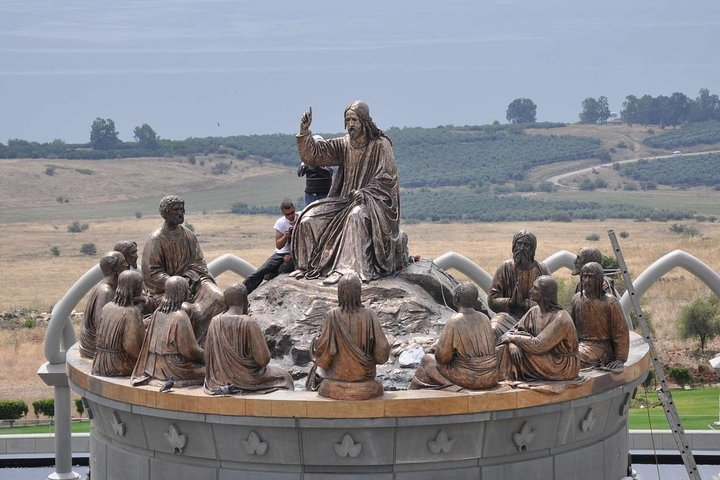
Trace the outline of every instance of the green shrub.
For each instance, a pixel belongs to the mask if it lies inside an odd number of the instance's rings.
[[[55,174],[56,168],[53,166],[48,166],[45,171],[45,174],[49,176],[53,176]]]
[[[586,236],[585,239],[589,241],[599,241],[600,238],[598,234],[593,233]]]
[[[686,385],[691,384],[693,380],[693,376],[688,368],[681,366],[674,366],[669,369],[668,373],[668,377],[682,388]]]
[[[196,231],[194,225],[186,222],[185,225],[186,228],[192,232]]]
[[[81,416],[82,416],[85,410],[84,405],[81,398],[77,398],[74,400],[76,412]]]
[[[712,339],[720,333],[720,306],[715,298],[711,296],[707,298],[698,298],[689,305],[683,307],[677,321],[677,327],[680,337],[685,339],[697,337],[700,342],[700,350],[704,351],[707,341]]]
[[[81,246],[80,251],[81,254],[91,256],[95,256],[97,253],[96,247],[94,243],[86,243]]]
[[[626,239],[631,235],[626,231],[621,231],[619,234],[620,238]]]
[[[143,217],[143,213],[141,211],[137,211],[135,212],[135,216],[137,219],[141,219]]]
[[[10,421],[10,425],[12,426],[15,420],[19,419],[28,414],[28,406],[23,400],[2,400],[0,403],[0,419]]]
[[[81,225],[79,221],[75,221],[67,227],[67,231],[71,233],[79,233],[88,230],[89,226],[87,223]]]
[[[90,169],[84,168],[78,168],[80,169],[75,169],[76,172],[83,175],[93,175],[94,173],[94,171]]]
[[[37,325],[35,320],[31,318],[26,318],[23,323],[23,327],[26,328],[31,329],[36,327]]]
[[[51,418],[54,417],[54,398],[46,398],[48,399],[35,400],[32,404],[34,414],[39,418],[40,414],[44,415]]]
[[[60,249],[56,246],[54,246],[50,248],[50,252],[52,256],[56,256],[54,257],[60,256]]]

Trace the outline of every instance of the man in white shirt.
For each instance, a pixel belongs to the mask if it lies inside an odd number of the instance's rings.
[[[294,263],[291,251],[290,241],[292,234],[296,217],[296,213],[294,205],[291,200],[285,199],[281,204],[281,211],[283,215],[276,221],[274,226],[275,232],[275,244],[276,248],[273,254],[252,274],[245,279],[244,284],[249,294],[253,291],[261,284],[264,279],[271,279],[281,273],[291,273],[294,269]]]

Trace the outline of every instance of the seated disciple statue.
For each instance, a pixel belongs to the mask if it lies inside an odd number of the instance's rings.
[[[308,166],[339,166],[328,196],[309,204],[300,215],[292,239],[292,253],[297,270],[291,276],[314,278],[325,277],[323,283],[335,284],[342,275],[353,273],[364,282],[394,273],[400,264],[395,258],[401,241],[399,188],[397,170],[390,139],[377,127],[370,116],[368,104],[355,100],[345,109],[344,118],[348,135],[328,140],[314,138],[309,129],[312,121],[312,109],[303,115],[297,140],[297,146],[301,160]]]
[[[315,367],[311,370],[307,383],[308,389],[318,390],[319,395],[330,398],[348,400],[361,400],[381,396],[383,392],[382,383],[375,379],[377,365],[385,363],[389,359],[390,347],[379,321],[373,311],[362,306],[361,297],[361,280],[353,274],[343,275],[338,284],[338,294],[339,306],[329,311],[326,316],[318,336],[314,338],[310,348]]]
[[[93,289],[90,294],[85,308],[80,330],[80,343],[79,350],[82,357],[89,358],[93,358],[96,350],[96,331],[102,309],[105,305],[113,300],[117,286],[118,276],[121,272],[128,269],[128,265],[125,259],[121,253],[113,251],[114,252],[107,252],[101,257],[99,265],[104,277]]]
[[[576,255],[573,271],[570,273],[574,276],[579,276],[581,272],[582,267],[588,263],[593,262],[600,264],[602,264],[602,254],[597,248],[591,247],[581,247]],[[614,281],[611,277],[607,276],[603,273],[603,289],[606,293],[614,296],[620,298],[619,294],[615,288]],[[579,282],[576,287],[575,293],[581,292],[581,283]]]
[[[143,283],[141,273],[135,270],[127,270],[119,274],[118,284],[113,301],[105,305],[102,309],[96,335],[96,351],[93,361],[92,374],[104,376],[129,376],[132,372],[140,352],[144,337],[145,329],[142,319],[142,315],[135,302],[142,294]]]
[[[126,260],[130,269],[137,270],[138,250],[136,242],[131,240],[122,240],[115,243],[113,250],[122,253]],[[157,307],[157,298],[150,295],[149,296],[143,285],[143,290],[141,294],[136,297],[132,302],[141,310],[142,315],[150,315]]]
[[[458,312],[449,319],[438,340],[434,355],[428,354],[424,356],[410,384],[410,389],[426,388],[459,390],[463,388],[472,389],[484,389],[494,387],[498,381],[498,367],[495,347],[496,338],[487,316],[473,308],[478,298],[478,288],[471,282],[462,282],[454,290],[454,303],[458,308]]]
[[[151,233],[144,246],[142,258],[142,271],[145,283],[151,295],[155,296],[159,305],[160,298],[165,291],[165,283],[172,276],[180,276],[186,278],[190,286],[191,320],[195,335],[199,343],[203,345],[210,319],[225,309],[222,291],[216,284],[213,277],[208,271],[199,243],[194,233],[183,225],[185,210],[184,201],[180,197],[172,195],[161,199],[159,210],[164,219],[164,224]]]
[[[178,387],[202,384],[205,376],[204,352],[197,341],[187,312],[191,307],[188,303],[184,303],[189,293],[188,281],[183,277],[174,276],[169,278],[165,284],[165,294],[160,306],[152,315],[138,359],[132,374],[132,385],[143,385],[148,383],[161,384],[168,380],[173,380]]]
[[[204,387],[207,394],[223,394],[259,392],[266,393],[279,389],[294,390],[291,376],[281,368],[269,365],[270,359],[270,352],[260,326],[247,314],[248,304],[246,287],[239,282],[227,288],[224,293],[225,302],[228,306],[227,310],[213,318],[208,329],[205,352],[206,358],[206,371]]]
[[[615,296],[607,293],[604,289],[604,274],[601,264],[591,261],[582,267],[580,275],[581,292],[575,294],[572,300],[571,314],[577,331],[579,342],[579,356],[582,367],[595,367],[616,372],[622,371],[627,360],[629,351],[629,330],[619,302]]]
[[[535,260],[537,240],[533,233],[525,231],[520,231],[513,236],[512,245],[512,252],[513,258],[507,260],[496,270],[488,297],[488,306],[495,314],[490,321],[498,338],[514,326],[521,317],[535,304],[528,295],[536,279],[541,275],[549,275],[550,271],[544,263]]]
[[[504,334],[498,342],[498,358],[501,377],[511,380],[551,380],[555,381],[575,379],[579,373],[578,343],[576,331],[571,316],[557,303],[557,284],[551,275],[541,275],[534,283],[529,295],[536,304],[528,311],[514,328]]]

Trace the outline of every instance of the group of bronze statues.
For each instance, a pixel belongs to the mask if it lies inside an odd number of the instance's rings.
[[[137,269],[137,243],[130,241],[117,242],[113,251],[103,255],[99,264],[105,278],[91,291],[81,327],[80,355],[92,359],[93,375],[131,377],[132,385],[203,385],[207,394],[231,394],[294,389],[290,373],[270,364],[270,351],[260,327],[248,313],[248,288],[239,282],[222,291],[208,270],[196,235],[184,226],[185,202],[178,196],[166,196],[159,203],[164,223],[150,234],[143,248],[141,274]],[[314,201],[300,213],[283,245],[289,241],[296,270],[288,275],[298,280],[322,278],[325,285],[337,285],[338,307],[329,310],[310,348],[313,364],[305,386],[323,396],[338,399],[366,399],[382,395],[384,385],[376,379],[376,366],[387,362],[391,348],[376,314],[361,303],[362,284],[401,270],[407,258],[407,237],[399,230],[399,188],[391,141],[375,125],[364,102],[354,101],[345,111],[344,120],[348,135],[327,141],[310,133],[312,110],[303,115],[297,141],[300,157],[307,166],[339,166],[329,197]],[[478,303],[478,287],[468,282],[457,284],[453,298],[457,311],[448,321],[430,353],[423,356],[410,385],[411,389],[487,390],[502,381],[573,381],[584,366],[620,372],[628,356],[629,333],[612,281],[605,277],[596,248],[580,250],[575,270],[581,279],[569,314],[557,302],[557,285],[545,264],[534,259],[537,241],[533,233],[522,231],[513,236],[512,257],[497,268],[488,297],[488,306],[496,314],[491,318],[474,308]]]

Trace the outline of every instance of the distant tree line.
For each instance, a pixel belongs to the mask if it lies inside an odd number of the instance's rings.
[[[695,100],[682,93],[676,92],[668,96],[661,95],[654,97],[647,94],[639,98],[634,95],[628,95],[625,100],[620,114],[624,122],[631,124],[670,126],[679,125],[686,122],[701,122],[713,120],[720,121],[720,99],[717,94],[711,94],[707,88],[702,88]]]

